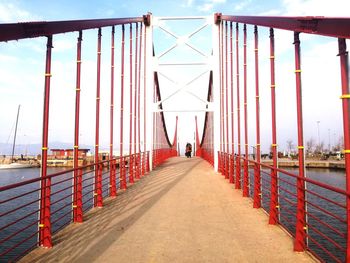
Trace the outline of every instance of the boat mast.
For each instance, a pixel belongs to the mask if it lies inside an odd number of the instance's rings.
[[[14,154],[16,139],[17,129],[19,114],[20,108],[20,104],[18,107],[16,122],[15,129],[14,138],[12,151],[11,162],[13,162]]]

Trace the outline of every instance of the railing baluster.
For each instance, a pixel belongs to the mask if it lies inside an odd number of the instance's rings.
[[[147,33],[146,26],[145,24],[144,31],[144,69],[143,67],[144,76],[143,80],[144,84],[144,91],[143,110],[144,116],[143,114],[144,127],[143,131],[144,135],[143,141],[144,145],[143,159],[142,172],[142,176],[145,175],[146,172],[148,172],[148,158],[146,155],[147,150],[146,135],[147,135],[146,128],[146,116],[147,111],[146,102],[146,95],[147,90],[146,85],[147,81],[146,77],[147,67]]]
[[[100,89],[101,67],[101,50],[102,32],[100,27],[98,30],[98,34],[97,57],[97,77],[96,100],[96,119],[95,142],[95,177],[94,206],[97,207],[102,207],[102,178],[99,171],[99,139],[100,117]]]
[[[226,105],[226,109],[225,113],[226,117],[225,123],[226,129],[226,146],[225,165],[225,179],[228,179],[229,177],[229,161],[228,157],[229,151],[229,126],[228,107],[228,60],[228,32],[227,21],[225,21],[225,89],[226,99],[225,103]]]
[[[255,46],[254,50],[255,54],[255,82],[256,94],[255,92],[256,98],[256,153],[255,153],[257,164],[254,165],[254,200],[253,207],[256,208],[260,208],[261,206],[261,182],[260,167],[259,163],[261,162],[260,155],[260,105],[259,82],[259,55],[258,50],[259,52],[258,39],[258,29],[256,25],[254,28],[254,40]]]
[[[79,133],[80,111],[80,100],[81,84],[80,86],[81,78],[81,55],[82,35],[82,31],[79,31],[79,34],[77,44],[77,58],[76,87],[75,116],[75,120],[74,143],[74,160],[73,164],[74,170],[73,174],[74,178],[73,183],[73,192],[74,190],[73,199],[73,222],[83,222],[82,199],[82,186],[81,181],[80,170],[78,170],[79,164],[78,155],[79,157]]]
[[[47,37],[46,65],[45,70],[45,85],[44,96],[43,119],[43,131],[42,142],[41,177],[43,178],[41,181],[40,210],[39,235],[39,244],[44,247],[52,247],[51,228],[51,206],[50,202],[51,196],[51,178],[46,178],[47,174],[47,160],[48,142],[49,114],[50,96],[51,70],[51,51],[53,47],[52,44],[52,37],[51,35]]]
[[[236,80],[237,104],[237,136],[238,140],[237,147],[236,170],[236,174],[235,187],[237,189],[241,189],[241,159],[240,161],[241,155],[241,142],[240,121],[240,96],[239,69],[239,25],[240,24],[236,23]]]
[[[111,75],[110,106],[110,148],[109,157],[110,181],[109,185],[110,189],[110,197],[115,197],[117,194],[115,166],[113,153],[114,139],[113,135],[114,131],[114,83],[115,61],[115,28],[113,25],[111,33]]]
[[[130,24],[129,29],[129,49],[130,53],[129,64],[129,72],[130,76],[129,77],[130,90],[129,99],[130,97],[129,105],[130,111],[129,109],[130,114],[129,119],[129,171],[129,183],[133,184],[134,183],[133,164],[133,157],[132,153],[133,147],[132,148],[133,138],[133,87],[133,37],[133,29],[132,24]]]
[[[218,35],[219,43],[219,63],[220,93],[220,149],[218,161],[219,166],[218,167],[219,172],[223,174],[223,168],[224,166],[222,157],[224,136],[223,134],[224,130],[223,125],[223,97],[223,40],[222,25],[222,21],[220,21],[220,23],[218,27],[218,31],[219,37]]]
[[[121,99],[120,110],[120,187],[121,189],[125,189],[127,188],[125,171],[125,161],[123,151],[123,138],[124,110],[124,60],[125,40],[125,27],[126,26],[122,25],[122,30],[121,51],[121,96],[120,101]]]
[[[134,109],[133,113],[134,125],[134,142],[133,146],[134,149],[133,154],[134,152],[133,159],[134,166],[133,168],[134,174],[136,179],[139,179],[138,167],[137,148],[136,149],[137,143],[137,101],[138,95],[137,97],[138,91],[138,41],[139,37],[138,32],[138,23],[136,23],[135,42],[135,50],[134,71],[135,80],[134,85]],[[135,171],[134,169],[135,166]]]
[[[230,183],[234,183],[235,182],[234,177],[234,170],[234,157],[235,153],[234,146],[234,102],[233,75],[233,29],[232,22],[230,22],[230,82],[231,102],[231,149],[230,168],[230,177],[229,181]]]
[[[304,154],[303,125],[302,102],[301,75],[300,51],[300,47],[299,32],[294,32],[295,58],[296,89],[297,103],[297,115],[298,137],[298,150],[299,172],[300,177],[305,177],[304,166]],[[305,207],[305,183],[306,182],[299,178],[297,180],[297,213],[296,218],[297,218],[295,234],[294,251],[304,251],[306,244],[306,231],[307,231]]]
[[[271,144],[272,151],[273,163],[270,175],[271,177],[271,187],[270,192],[271,194],[270,201],[269,224],[278,224],[278,181],[277,172],[276,168],[278,167],[277,160],[277,143],[276,120],[276,107],[275,84],[275,62],[274,33],[274,29],[270,27],[270,65],[271,101],[272,126],[272,146]]]
[[[342,98],[343,120],[344,144],[345,164],[346,172],[346,190],[348,194],[346,197],[346,204],[347,208],[346,213],[347,223],[346,256],[346,262],[350,262],[350,194],[349,196],[350,190],[350,102],[349,104],[350,99],[349,76],[348,53],[346,45],[346,40],[342,38],[338,38],[338,43],[340,62],[341,77],[342,93],[341,100]]]
[[[248,154],[249,156],[248,149],[248,117],[247,96],[247,31],[246,24],[244,24],[243,31],[244,35],[243,46],[243,53],[244,51],[243,57],[244,63],[243,61],[244,85],[244,126],[245,148],[244,169],[243,184],[243,197],[247,197],[249,196],[249,192],[248,161]]]
[[[142,175],[142,159],[141,154],[142,156],[141,149],[141,111],[140,113],[141,98],[140,93],[141,95],[141,78],[142,50],[142,45],[143,29],[143,25],[144,24],[140,23],[140,27],[139,48],[139,55],[138,74],[138,110],[137,114],[138,122],[138,176],[141,177]]]

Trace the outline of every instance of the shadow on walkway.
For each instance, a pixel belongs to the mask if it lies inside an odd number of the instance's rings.
[[[96,260],[107,249],[122,236],[124,232],[136,222],[164,196],[170,190],[192,171],[202,160],[194,158],[191,161],[178,158],[175,164],[173,160],[168,160],[149,174],[143,177],[133,185],[129,185],[127,191],[119,191],[117,197],[105,199],[103,208],[94,208],[85,215],[83,223],[74,223],[68,226],[53,237],[53,243],[54,247],[50,249],[38,248],[22,259],[21,262],[90,262]],[[180,165],[185,162],[187,165]]]

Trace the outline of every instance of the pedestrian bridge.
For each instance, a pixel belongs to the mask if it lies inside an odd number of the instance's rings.
[[[41,167],[34,178],[0,186],[0,259],[5,261],[78,262],[94,261],[143,262],[300,262],[313,260],[306,252],[321,261],[334,262],[350,262],[350,99],[347,41],[350,37],[350,18],[230,16],[218,13],[208,17],[153,17],[150,13],[141,17],[108,19],[0,24],[0,42],[5,47],[17,39],[19,44],[11,48],[22,57],[16,60],[19,66],[30,68],[35,64],[22,59],[29,52],[21,52],[34,37],[46,40],[45,69],[32,73],[28,80],[17,79],[25,84],[36,83],[31,77],[40,76],[44,84],[43,111],[30,116],[43,115],[42,124],[31,128],[42,137],[40,160]],[[332,77],[332,86],[339,86],[338,94],[326,95],[328,99],[335,99],[342,112],[331,118],[343,121],[343,134],[346,184],[342,186],[309,177],[305,170],[307,147],[304,142],[303,104],[312,105],[322,89],[309,82],[304,85],[314,92],[314,97],[307,102],[302,93],[301,45],[306,41],[312,49],[325,39],[333,41],[331,63],[336,62],[338,73],[324,75],[307,69],[304,75],[315,74],[313,78],[327,81]],[[60,137],[70,132],[72,156],[67,156],[73,163],[73,168],[50,172],[47,162],[57,157],[49,153],[54,135]],[[298,169],[292,171],[279,167],[278,135],[292,135],[290,123],[295,130]],[[183,130],[191,135],[195,158],[181,158],[179,143],[184,145]],[[183,35],[166,26],[169,21],[196,24],[195,28]],[[93,147],[93,156],[83,160],[78,151],[83,150],[82,135],[93,134],[88,142]],[[61,37],[69,42],[72,35],[77,39],[64,54],[71,54],[59,60],[64,55],[53,48]],[[268,165],[261,160],[262,145],[269,149],[272,164]],[[195,56],[171,54],[177,47],[195,52]],[[288,38],[288,49],[275,53],[275,46]],[[304,34],[312,34],[323,39],[319,42],[300,38]],[[191,39],[204,30],[209,41]],[[287,68],[290,74],[288,83],[278,74]],[[278,87],[288,84],[288,94],[278,92]],[[270,139],[261,140],[261,125]],[[277,71],[276,53],[284,64]],[[71,87],[67,96],[60,96],[64,91],[63,85]],[[286,110],[292,91],[294,104]],[[96,79],[91,78],[91,64],[96,72]],[[183,75],[172,76],[179,68],[183,70]],[[169,47],[163,43],[170,39],[174,41]],[[287,117],[287,111],[294,114],[295,118]],[[68,60],[74,60],[74,72]],[[269,93],[260,94],[261,86]],[[285,118],[284,126],[276,122]],[[181,30],[191,27],[181,24]],[[276,31],[284,33],[276,38]],[[265,48],[258,49],[261,41]],[[282,106],[278,112],[276,103]],[[274,80],[283,79],[283,84]]]
[[[86,214],[84,223],[70,225],[52,237],[55,245],[52,249],[38,248],[21,260],[23,262],[161,262],[315,262],[307,253],[293,253],[293,243],[288,233],[278,226],[269,225],[266,213],[261,209],[252,209],[252,200],[247,198],[241,199],[242,191],[234,190],[225,178],[213,170],[209,163],[198,157],[189,159],[181,157],[175,157],[168,160],[124,191],[119,193],[117,198],[110,198],[106,200],[103,208],[95,208]]]

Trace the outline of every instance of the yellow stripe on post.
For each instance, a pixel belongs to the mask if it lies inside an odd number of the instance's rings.
[[[340,99],[350,99],[350,94],[342,94],[344,95],[340,96]]]

